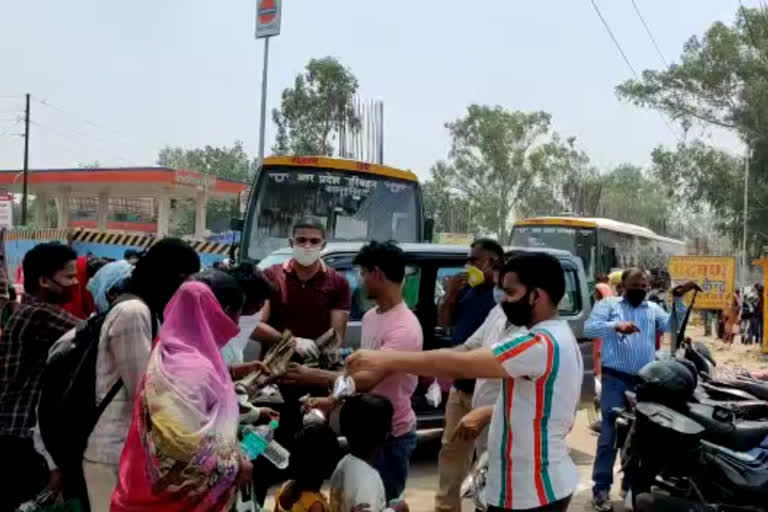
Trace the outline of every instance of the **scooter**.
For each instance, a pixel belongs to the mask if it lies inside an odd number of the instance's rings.
[[[735,382],[714,379],[711,375],[712,357],[683,336],[687,315],[679,341],[681,348],[677,357],[651,363],[642,369],[636,394],[628,394],[629,407],[617,412],[617,446],[621,447],[623,469],[630,480],[633,503],[641,495],[649,493],[653,496],[670,496],[713,511],[729,510],[768,511],[768,417],[765,413],[768,403],[756,397],[765,391],[759,381],[740,379]]]

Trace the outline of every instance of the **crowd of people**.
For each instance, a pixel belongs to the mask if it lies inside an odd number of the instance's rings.
[[[419,376],[452,379],[439,460],[435,510],[461,511],[460,487],[475,457],[487,450],[489,463],[486,497],[490,510],[566,510],[580,479],[565,442],[579,402],[584,366],[571,327],[557,315],[566,288],[559,261],[546,253],[524,252],[507,255],[496,241],[481,238],[470,246],[466,272],[448,279],[438,305],[437,324],[450,330],[453,347],[423,351],[424,335],[419,320],[403,300],[406,256],[396,243],[371,241],[354,258],[365,293],[374,305],[362,318],[361,347],[343,362],[340,349],[346,331],[351,302],[348,280],[321,260],[326,237],[323,225],[310,218],[297,221],[290,236],[293,257],[262,272],[249,263],[201,271],[200,258],[186,242],[167,237],[142,254],[89,269],[66,244],[43,243],[28,251],[23,260],[24,295],[0,320],[0,450],[11,463],[0,465],[0,512],[16,510],[19,504],[46,492],[82,502],[84,511],[228,511],[239,488],[250,487],[262,505],[270,487],[277,485],[276,512],[403,512],[410,457],[416,446],[416,418],[411,401]],[[669,329],[669,313],[648,298],[649,275],[632,268],[621,275],[619,295],[611,285],[598,286],[598,301],[586,325],[587,335],[602,338],[603,420],[594,473],[595,508],[607,511],[614,464],[612,409],[634,385],[637,371],[653,357],[656,334]],[[244,353],[253,340],[267,348],[281,342],[290,331],[295,357],[286,372],[273,376],[283,401],[278,405],[256,408],[258,421],[280,420],[275,439],[291,453],[287,470],[280,470],[263,457],[247,460],[238,439],[241,408],[234,383],[254,372],[270,372],[259,359],[245,363]],[[73,385],[53,370],[78,350],[92,358],[84,421],[75,422],[54,403]],[[63,447],[57,432],[70,422],[83,425],[82,440]],[[339,382],[352,381],[355,393],[344,398],[330,392]],[[311,409],[321,410],[328,423],[304,422],[304,414]],[[332,341],[319,347],[315,340],[330,332]],[[347,453],[344,457],[336,435],[347,438]],[[687,284],[672,291],[677,297],[693,286]],[[89,371],[85,362],[75,372]]]

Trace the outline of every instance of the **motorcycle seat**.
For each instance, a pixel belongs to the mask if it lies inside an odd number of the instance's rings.
[[[742,390],[762,400],[768,400],[768,384],[762,383],[757,381],[745,379],[739,379],[734,381],[728,381],[728,383],[735,388]]]
[[[689,404],[687,415],[704,427],[703,439],[736,451],[745,452],[760,445],[768,436],[768,422],[753,421],[743,420],[745,421],[722,420],[715,418],[716,407],[702,404]]]
[[[719,407],[733,411],[737,419],[764,421],[768,421],[768,402],[761,400],[727,401],[715,400],[705,396],[696,396],[696,401],[701,404],[715,407]]]
[[[722,384],[718,384],[703,382],[702,381],[701,386],[711,398],[718,400],[734,401],[743,400],[756,400],[756,397],[745,391],[740,389],[736,389]]]

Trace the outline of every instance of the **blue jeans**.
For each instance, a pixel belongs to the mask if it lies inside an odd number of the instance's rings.
[[[633,376],[625,374],[617,374],[609,370],[609,374],[603,369],[601,380],[601,389],[600,400],[602,421],[593,471],[593,492],[604,491],[610,491],[613,481],[613,472],[617,451],[615,444],[615,423],[616,415],[613,410],[614,407],[624,407],[626,403],[625,391],[634,390],[635,384]],[[626,489],[630,486],[625,477],[622,487]]]
[[[401,436],[389,439],[379,452],[374,462],[374,467],[379,473],[383,481],[387,501],[400,498],[405,490],[409,467],[410,457],[417,444],[417,436],[413,430]]]

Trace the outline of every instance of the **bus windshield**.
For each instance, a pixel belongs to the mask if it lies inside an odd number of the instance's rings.
[[[593,278],[597,242],[595,229],[566,226],[546,225],[537,225],[535,226],[514,226],[512,236],[511,245],[521,247],[537,247],[558,249],[567,251],[581,258],[587,276]]]
[[[259,261],[275,250],[286,246],[292,225],[303,216],[314,216],[326,225],[328,241],[395,240],[402,242],[418,242],[420,236],[421,212],[418,206],[418,183],[369,173],[312,167],[265,166],[257,181],[248,211],[247,257]]]

